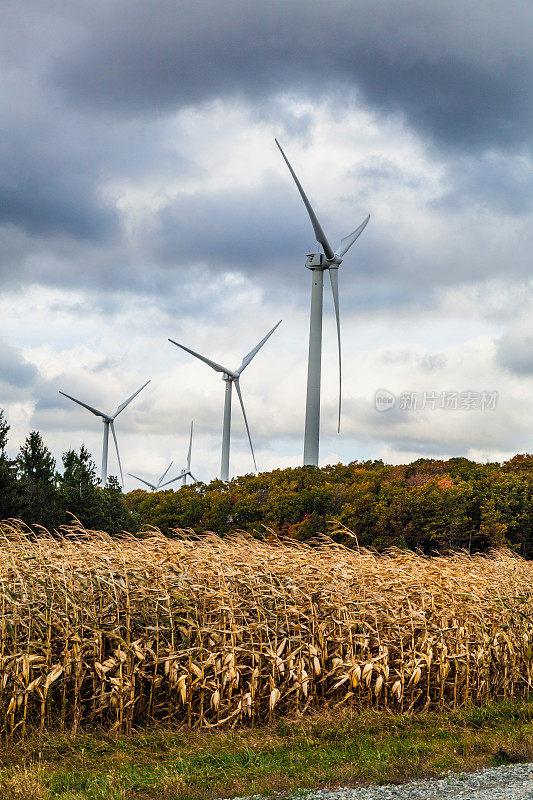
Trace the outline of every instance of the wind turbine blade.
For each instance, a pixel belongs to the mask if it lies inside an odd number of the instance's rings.
[[[212,367],[215,371],[224,373],[230,376],[234,377],[234,373],[230,370],[223,366],[215,362],[179,343],[169,338],[168,341],[174,344],[197,358]]]
[[[370,218],[370,213],[360,226],[350,234],[342,239],[340,245],[338,249],[334,255],[338,258],[342,258],[363,231],[367,224]]]
[[[183,478],[185,474],[189,474],[188,471],[183,471],[183,472],[174,478],[162,484],[158,487],[160,489],[173,483]]]
[[[304,190],[277,139],[275,139],[277,145],[288,167],[300,193],[309,215],[314,229],[316,239],[322,246],[327,259],[334,259],[334,254],[314,211],[304,191]]]
[[[187,470],[190,470],[190,466],[192,449],[193,427],[193,421],[191,421],[190,437],[188,453],[187,458]]]
[[[330,269],[329,270],[333,297],[336,319],[338,346],[339,372],[339,392],[338,415],[338,432],[340,432],[341,408],[342,369],[341,364],[341,344],[340,323],[339,304],[338,281],[338,268]]]
[[[112,418],[114,420],[127,406],[131,402],[148,384],[150,381],[149,379],[145,384],[138,389],[135,393],[119,406],[116,411]]]
[[[130,473],[126,473],[130,476],[134,478],[143,483],[153,490],[154,490],[158,487],[155,486],[151,483],[141,478],[140,477]]]
[[[114,427],[113,421],[111,421],[110,426],[114,441],[115,445],[121,478],[121,483],[123,489],[124,487],[123,474],[121,464],[119,452],[117,439]]]
[[[108,415],[89,405],[71,396],[60,390],[59,389],[59,393],[75,402],[76,403],[92,412],[92,413],[105,419],[111,419]]]
[[[241,375],[242,372],[251,361],[280,324],[281,324],[282,320],[279,320],[278,322],[267,334],[252,351],[245,356],[239,368],[236,372],[237,377]]]
[[[241,391],[238,378],[234,382],[235,386],[239,399],[242,411],[250,445],[252,455],[254,464],[255,471],[257,472],[257,468],[254,451],[253,447],[250,433],[244,405]]]
[[[190,477],[191,477],[194,482],[199,482],[199,480],[195,478],[191,472],[189,470],[188,473]]]
[[[173,463],[173,461],[171,461],[169,465],[159,479],[156,487],[155,488],[159,487],[166,476],[171,467]]]

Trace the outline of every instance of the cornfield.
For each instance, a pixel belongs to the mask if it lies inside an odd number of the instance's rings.
[[[261,541],[238,535],[222,539],[210,534],[199,539],[185,533],[171,541],[153,530],[144,539],[116,538],[75,527],[62,529],[61,535],[32,534],[16,523],[0,524],[1,631],[0,636],[0,728],[4,737],[21,739],[31,732],[53,728],[70,730],[97,725],[123,734],[156,721],[204,728],[262,722],[275,715],[302,713],[311,708],[350,706],[357,710],[385,708],[405,712],[455,708],[468,702],[482,704],[493,698],[528,697],[532,685],[533,621],[530,602],[533,586],[533,565],[505,551],[471,557],[463,553],[430,559],[411,552],[396,551],[385,555],[345,548],[326,539],[313,546],[290,541]]]

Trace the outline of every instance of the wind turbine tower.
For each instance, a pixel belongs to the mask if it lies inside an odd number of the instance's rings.
[[[336,318],[338,347],[339,369],[338,432],[340,432],[342,380],[341,361],[341,345],[338,284],[338,269],[346,253],[367,225],[371,215],[368,215],[359,227],[342,240],[336,252],[333,251],[299,180],[279,143],[276,138],[276,143],[299,191],[312,223],[317,242],[322,246],[324,253],[318,252],[307,254],[305,266],[311,271],[312,281],[308,365],[303,465],[318,465],[319,457],[321,372],[323,296],[323,277],[325,269],[329,270]]]
[[[257,353],[280,324],[281,319],[266,335],[252,351],[245,356],[239,368],[235,372],[219,364],[173,340],[167,340],[204,362],[217,372],[222,373],[222,378],[225,383],[225,394],[221,462],[221,480],[227,482],[229,478],[229,463],[230,445],[232,388],[234,383],[239,399],[250,446],[255,470],[257,471],[256,461],[249,428],[244,406],[239,380],[242,373]]]

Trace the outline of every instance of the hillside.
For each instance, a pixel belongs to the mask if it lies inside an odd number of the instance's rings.
[[[419,549],[428,554],[462,548],[474,553],[492,547],[507,546],[527,558],[533,551],[533,455],[518,455],[505,463],[481,464],[462,458],[441,461],[421,459],[409,465],[391,466],[378,461],[314,468],[295,468],[238,477],[226,484],[219,481],[152,493],[136,489],[125,496],[126,505],[140,520],[142,526],[155,526],[168,535],[175,529],[191,528],[198,532],[210,530],[222,536],[235,529],[266,536],[269,530],[304,541],[324,533],[349,546],[358,545],[383,550],[392,547]]]

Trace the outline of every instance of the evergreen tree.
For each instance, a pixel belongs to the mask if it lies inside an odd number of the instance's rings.
[[[4,412],[0,408],[0,457],[3,458],[5,457],[5,451],[7,444],[10,427],[5,418]]]
[[[96,467],[88,450],[82,444],[79,453],[72,449],[63,454],[62,458],[64,469],[63,475],[59,479],[59,487],[62,510],[69,519],[72,514],[87,528],[100,529],[104,518],[101,492],[98,486],[99,481],[96,471]]]
[[[104,530],[111,535],[116,535],[125,531],[132,532],[138,531],[140,527],[140,518],[138,514],[129,510],[126,505],[120,484],[115,476],[110,476],[106,485],[102,493],[103,509],[105,521],[104,524]]]
[[[20,450],[16,462],[19,478],[19,490],[22,519],[29,525],[38,524],[48,527],[55,525],[59,522],[59,511],[56,485],[55,460],[43,441],[38,431],[32,431],[26,439]]]
[[[0,409],[0,520],[11,518],[18,517],[20,509],[17,489],[16,472],[15,465],[7,458],[6,451],[7,444],[10,427],[5,418],[4,412]]]
[[[32,478],[37,483],[50,486],[55,484],[55,460],[48,449],[44,444],[41,435],[36,431],[32,431],[26,439],[24,445],[20,448],[20,452],[17,458],[17,465],[21,476]]]

